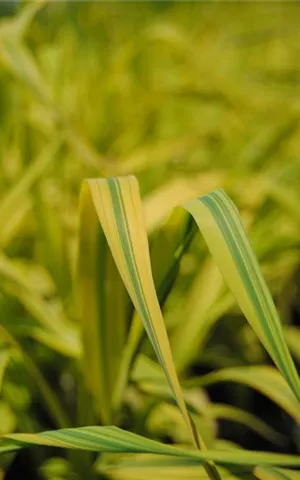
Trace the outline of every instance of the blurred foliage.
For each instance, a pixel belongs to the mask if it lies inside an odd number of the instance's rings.
[[[78,230],[78,198],[83,178],[135,173],[139,180],[144,201],[146,220],[154,253],[156,228],[174,205],[222,186],[238,206],[269,286],[275,298],[293,356],[299,362],[299,323],[300,207],[299,104],[300,72],[298,67],[300,6],[297,2],[167,2],[72,2],[0,3],[0,42],[0,321],[5,329],[5,342],[13,345],[10,360],[2,359],[6,367],[0,409],[2,431],[25,430],[31,432],[59,426],[93,423],[96,414],[90,409],[82,415],[80,404],[87,405],[86,391],[81,386],[82,371],[77,365],[81,352],[75,272]],[[270,361],[242,316],[201,242],[192,242],[188,253],[184,252],[175,284],[163,307],[177,369],[186,382],[215,368],[225,367],[223,379],[236,372],[238,385],[218,389],[196,390],[198,412],[205,410],[207,415],[197,421],[209,424],[207,437],[225,436],[228,441],[244,440],[244,427],[229,427],[217,419],[220,414],[210,399],[230,404],[251,414],[262,414],[247,378],[238,376],[240,367],[255,368]],[[186,440],[163,389],[151,384],[144,385],[137,362],[118,423],[136,432],[181,442]],[[296,424],[297,414],[288,399],[280,403],[277,380],[271,394],[266,385],[263,393],[289,413],[289,418],[269,401],[265,420],[280,432],[272,440],[281,443],[283,452],[299,449],[299,430]],[[50,459],[40,452],[36,455],[28,454],[28,462],[41,467],[41,478],[69,478],[70,473],[63,459]],[[83,456],[76,467],[77,458],[70,454],[70,463],[80,476],[88,459]],[[146,340],[139,346],[150,358],[153,352]],[[237,411],[226,415],[237,420]],[[133,314],[128,304],[128,319]],[[269,439],[271,432],[262,429]]]

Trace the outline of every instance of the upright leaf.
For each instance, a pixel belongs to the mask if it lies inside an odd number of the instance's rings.
[[[81,326],[83,345],[83,357],[84,367],[89,389],[93,395],[97,411],[102,422],[106,424],[112,423],[113,407],[113,391],[120,366],[120,358],[125,341],[126,318],[128,301],[124,286],[115,266],[103,232],[100,227],[98,218],[94,208],[87,183],[82,190],[80,202],[80,219],[78,275]]]

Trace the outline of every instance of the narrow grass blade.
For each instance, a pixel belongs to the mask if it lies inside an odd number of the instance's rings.
[[[103,232],[100,227],[98,218],[93,205],[88,185],[86,183],[82,191],[80,203],[80,220],[78,274],[80,305],[81,328],[83,344],[83,362],[89,389],[94,397],[97,411],[102,422],[106,424],[112,423],[113,405],[113,391],[120,366],[121,354],[125,343],[126,321],[128,298],[122,281],[114,263]]]
[[[16,434],[2,435],[0,438],[3,443],[0,446],[4,449],[8,440],[9,444],[6,448],[10,448],[12,442],[21,447],[36,445],[100,452],[123,453],[147,453],[194,459],[198,460],[199,464],[209,461],[214,461],[221,464],[229,464],[255,466],[257,465],[288,466],[300,466],[300,457],[295,455],[289,455],[264,452],[241,450],[235,450],[219,451],[215,450],[201,451],[194,449],[190,449],[167,445],[124,430],[117,427],[109,426],[104,427],[90,426],[77,428],[43,432],[36,434]]]
[[[286,380],[298,401],[300,401],[300,381],[292,359],[284,338],[283,330],[270,293],[260,271],[258,263],[241,222],[237,209],[226,194],[221,189],[193,201],[188,202],[184,206],[192,215],[197,223],[212,255],[229,287],[235,296],[238,303],[250,324]]]

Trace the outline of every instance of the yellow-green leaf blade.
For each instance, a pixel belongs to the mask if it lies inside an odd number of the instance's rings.
[[[237,211],[236,207],[222,190],[218,190],[195,200],[188,202],[184,206],[193,216],[202,233],[210,251],[230,289],[231,289],[250,324],[287,381],[295,396],[300,402],[300,381],[284,338],[282,327],[271,296],[266,284],[261,274],[257,260],[253,252]]]
[[[120,357],[125,341],[126,306],[128,300],[123,283],[114,263],[94,207],[88,184],[85,184],[81,192],[80,211],[79,252],[78,271],[78,280],[80,303],[80,313],[83,348],[83,362],[89,389],[93,395],[98,413],[102,422],[106,424],[112,423],[113,397],[113,391],[120,364]]]
[[[36,434],[17,434],[1,435],[2,446],[0,443],[0,449],[11,446],[13,441],[18,446],[23,447],[31,445],[37,445],[100,452],[123,453],[151,453],[198,460],[199,464],[208,461],[214,461],[221,464],[229,464],[254,466],[258,465],[271,466],[281,465],[282,466],[300,466],[300,456],[292,455],[234,449],[225,451],[214,450],[202,451],[167,445],[124,430],[117,427],[110,426],[104,427],[91,426],[77,428],[48,431]]]
[[[95,180],[89,180],[89,185],[96,210],[101,224],[121,276],[137,311],[143,321],[145,328],[162,367],[188,427],[195,442],[198,442],[184,401],[175,369],[162,315],[156,294],[151,271],[148,243],[138,185],[135,177],[125,177],[123,178],[115,178]]]

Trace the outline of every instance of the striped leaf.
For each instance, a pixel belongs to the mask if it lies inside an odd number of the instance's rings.
[[[32,445],[36,445],[99,452],[122,453],[146,453],[173,456],[171,457],[189,458],[197,460],[201,464],[210,461],[214,461],[221,464],[229,464],[255,466],[257,465],[266,466],[300,466],[300,456],[253,451],[242,450],[238,449],[234,450],[229,449],[225,451],[212,450],[202,451],[174,446],[167,445],[112,426],[103,427],[91,426],[69,429],[65,429],[53,431],[48,431],[36,434],[10,434],[1,436],[0,453],[11,451],[24,447]]]
[[[174,396],[179,406],[186,424],[196,444],[198,440],[186,407],[176,373],[163,319],[154,285],[151,268],[147,236],[138,185],[134,177],[87,180],[83,188],[83,195],[86,199],[87,207],[84,214],[86,230],[96,223],[95,216],[91,217],[92,202],[96,210],[102,228],[120,274],[135,307],[143,322]],[[217,191],[184,204],[184,209],[190,213],[196,222],[226,282],[234,294],[246,317],[285,378],[298,400],[300,399],[299,379],[284,338],[280,322],[270,294],[260,272],[258,264],[244,230],[238,213],[234,205],[223,191]],[[91,278],[91,271],[86,277]],[[90,229],[87,238],[92,234]],[[85,266],[91,263],[91,259]]]
[[[90,190],[91,196],[103,230],[121,276],[134,305],[144,325],[160,363],[164,371],[170,387],[181,411],[186,424],[196,445],[199,441],[186,407],[174,365],[167,335],[152,276],[148,243],[142,207],[137,180],[132,177],[87,180],[83,188],[83,192]]]
[[[125,292],[125,288],[113,260],[93,205],[89,187],[87,182],[82,189],[80,204],[79,258],[78,263],[78,284],[79,288],[81,328],[83,345],[83,357],[85,376],[87,380],[88,387],[94,398],[97,412],[103,424],[112,423],[113,407],[113,391],[120,364],[120,358],[124,346],[128,297]]]
[[[189,246],[195,234],[195,229],[190,228],[186,212],[181,209],[176,209],[168,219],[161,225],[160,229],[156,232],[152,241],[150,250],[151,264],[155,286],[159,303],[162,308],[175,282],[179,269],[179,264],[182,256]],[[137,354],[138,348],[144,337],[144,329],[139,315],[135,312],[132,322],[127,342],[123,353],[119,377],[116,384],[115,392],[115,402],[117,407],[120,405],[125,387],[127,383],[131,368]]]
[[[289,351],[285,341],[280,321],[270,293],[263,278],[256,258],[253,252],[236,207],[225,193],[221,189],[187,203],[183,206],[191,213],[199,227],[211,253],[219,268],[226,282],[233,293],[241,309],[260,340],[268,352],[286,380],[298,401],[300,401],[300,381]]]

